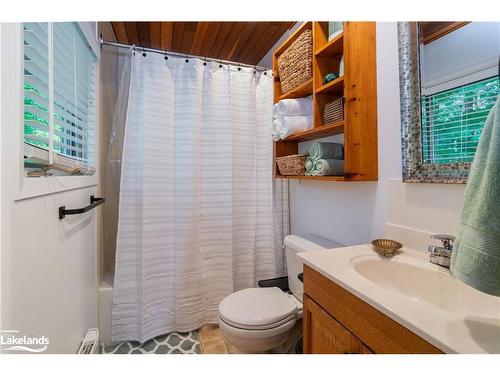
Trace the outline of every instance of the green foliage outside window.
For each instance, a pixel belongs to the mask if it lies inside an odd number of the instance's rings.
[[[422,96],[422,136],[423,158],[425,162],[438,164],[462,162],[472,162],[485,121],[496,100],[499,90],[499,77],[495,76],[487,79],[427,96]]]

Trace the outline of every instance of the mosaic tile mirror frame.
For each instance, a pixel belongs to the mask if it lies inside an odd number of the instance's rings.
[[[422,104],[420,74],[419,39],[419,27],[418,22],[398,22],[400,94],[401,118],[402,177],[403,181],[409,183],[453,183],[462,184],[466,182],[470,168],[470,162],[436,163],[425,161],[422,138]]]

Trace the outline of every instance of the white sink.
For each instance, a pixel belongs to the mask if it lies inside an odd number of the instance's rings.
[[[353,269],[365,278],[389,291],[395,292],[415,301],[428,303],[447,311],[479,314],[486,309],[498,308],[498,301],[484,298],[486,295],[451,277],[447,269],[438,266],[438,268],[417,258],[408,255],[404,256],[397,255],[392,258],[381,257],[376,254],[355,255],[350,262]],[[485,303],[491,305],[485,307]]]
[[[393,319],[447,353],[500,353],[500,298],[488,295],[472,288],[451,276],[448,269],[429,263],[427,251],[415,251],[404,247],[401,253],[391,258],[380,257],[373,249],[371,245],[361,245],[327,250],[313,250],[298,254],[306,264]]]

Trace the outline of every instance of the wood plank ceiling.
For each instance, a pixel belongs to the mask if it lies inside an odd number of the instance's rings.
[[[117,42],[181,53],[203,56],[255,65],[259,63],[266,54],[280,38],[284,34],[293,26],[296,22],[111,22]]]

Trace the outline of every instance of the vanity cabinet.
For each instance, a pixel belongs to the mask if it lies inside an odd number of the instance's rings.
[[[359,340],[310,298],[304,295],[304,327],[306,327],[303,339],[304,345],[304,349],[306,353],[324,354],[354,354],[371,353],[371,351],[366,347]]]
[[[304,288],[303,349],[305,354],[365,354],[372,353],[395,354],[424,354],[443,353],[434,346],[381,312],[313,269],[304,264]]]

